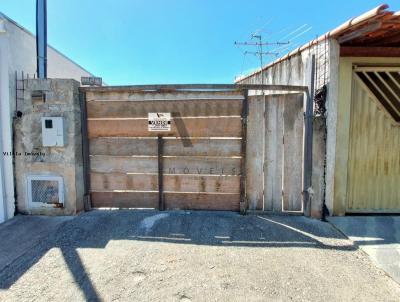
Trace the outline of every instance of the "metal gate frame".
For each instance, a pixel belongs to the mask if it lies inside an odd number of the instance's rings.
[[[244,96],[241,115],[242,125],[241,161],[240,188],[240,213],[245,214],[248,208],[246,185],[246,156],[248,111],[249,113],[248,101],[249,91],[269,91],[287,93],[293,92],[304,93],[307,100],[306,113],[310,110],[309,106],[312,105],[312,100],[307,86],[286,85],[248,84],[170,84],[166,85],[140,85],[118,86],[84,87],[80,87],[80,102],[82,125],[82,146],[84,179],[84,203],[86,212],[91,209],[90,192],[90,169],[89,150],[88,125],[86,99],[86,92],[90,91],[97,92],[109,92],[114,91],[129,90],[133,92],[165,92],[194,91],[198,90],[205,91],[242,91]],[[158,177],[159,211],[164,210],[163,186],[163,163],[162,159],[163,145],[162,137],[158,136]],[[310,202],[309,198],[304,198],[304,191],[303,194],[303,207],[305,215],[308,215],[310,207]],[[312,148],[308,152],[305,150],[303,167],[310,166],[308,161],[312,156]],[[308,182],[311,186],[311,169],[304,172],[305,177],[309,178]],[[305,140],[304,144],[307,145],[307,140],[312,139],[312,134],[305,133]],[[305,118],[305,129],[309,128],[306,125],[308,119]]]

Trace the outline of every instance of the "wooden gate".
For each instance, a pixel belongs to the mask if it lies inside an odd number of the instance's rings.
[[[347,213],[380,212],[385,212],[389,213],[400,212],[400,76],[400,67],[359,67],[354,70],[353,78],[351,108],[351,126],[350,130],[347,195]]]
[[[242,121],[244,93],[240,91],[135,91],[131,89],[109,90],[103,89],[98,91],[90,90],[86,92],[87,131],[89,140],[90,194],[92,207],[143,208],[239,210],[241,186],[242,146],[243,127]],[[148,132],[148,113],[168,112],[172,114],[171,131],[165,132]]]
[[[302,187],[303,173],[304,107],[304,94],[294,93],[296,94],[281,94],[249,97],[249,107],[247,137],[247,197],[250,209],[274,212],[292,212],[303,213]]]

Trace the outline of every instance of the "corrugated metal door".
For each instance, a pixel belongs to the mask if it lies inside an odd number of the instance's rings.
[[[351,115],[347,196],[347,212],[400,212],[400,72],[400,68],[377,68],[365,67],[355,69],[353,76]]]

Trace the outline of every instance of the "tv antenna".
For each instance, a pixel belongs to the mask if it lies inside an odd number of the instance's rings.
[[[248,54],[252,54],[259,57],[260,61],[261,79],[261,84],[264,85],[263,63],[265,61],[263,60],[264,56],[275,56],[275,57],[279,55],[279,52],[275,52],[267,51],[264,50],[263,46],[265,46],[280,45],[278,46],[290,44],[290,41],[280,42],[263,42],[262,35],[259,33],[256,34],[252,34],[251,36],[251,40],[255,39],[259,41],[255,41],[257,42],[251,41],[240,42],[236,41],[234,43],[235,45],[248,46],[254,46],[256,47],[256,51],[247,51],[247,50],[243,53],[244,55]],[[264,94],[264,90],[262,90],[263,95]]]

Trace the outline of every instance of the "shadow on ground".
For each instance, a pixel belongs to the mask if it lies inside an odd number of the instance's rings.
[[[244,216],[230,212],[189,212],[183,211],[159,212],[153,211],[97,210],[77,216],[73,219],[67,219],[56,224],[49,223],[47,233],[43,231],[36,241],[31,243],[31,247],[24,246],[25,252],[18,255],[11,261],[0,268],[0,289],[8,289],[28,270],[39,261],[46,252],[55,247],[60,249],[72,275],[84,294],[87,300],[100,300],[88,276],[77,251],[78,248],[95,248],[102,249],[112,240],[128,240],[162,242],[178,244],[206,245],[211,246],[267,247],[272,248],[290,247],[328,249],[339,249],[345,251],[352,251],[357,248],[348,241],[344,240],[344,236],[329,224],[299,216]],[[38,218],[26,216],[17,218],[16,223],[0,225],[0,240],[3,244],[0,248],[0,255],[11,251],[20,244],[19,240],[13,236],[13,232],[29,225],[29,221]],[[27,227],[23,235],[29,238],[30,232],[34,233],[36,229]],[[40,222],[42,228],[48,223],[45,216]],[[343,244],[332,244],[332,239],[343,240]]]

